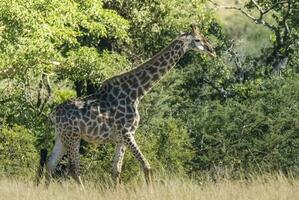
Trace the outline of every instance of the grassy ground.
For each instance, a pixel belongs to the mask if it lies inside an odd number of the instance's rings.
[[[270,177],[256,178],[250,181],[235,181],[223,180],[216,183],[212,182],[202,183],[196,183],[189,180],[173,179],[169,179],[165,181],[154,182],[150,187],[143,184],[131,183],[115,188],[108,188],[105,186],[94,186],[90,183],[85,185],[87,189],[84,191],[78,186],[71,183],[56,184],[52,184],[48,190],[41,186],[37,188],[33,186],[33,182],[28,182],[4,179],[0,180],[0,199],[7,200],[5,199],[14,200],[18,199],[27,200],[46,200],[51,199],[60,200],[64,199],[79,200],[79,199],[90,200],[96,199],[99,200],[130,199],[155,200],[159,199],[174,200],[198,200],[196,199],[207,200],[295,200],[299,199],[299,180],[288,179],[282,176],[274,176]]]

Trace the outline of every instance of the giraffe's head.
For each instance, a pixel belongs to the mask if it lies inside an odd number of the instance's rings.
[[[196,28],[194,24],[192,24],[191,27],[191,32],[185,33],[179,38],[185,41],[187,50],[191,50],[198,51],[206,52],[209,55],[213,57],[216,57],[216,54],[214,50],[205,37],[198,32],[197,32]]]

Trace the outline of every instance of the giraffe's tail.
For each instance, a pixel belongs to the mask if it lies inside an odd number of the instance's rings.
[[[43,174],[44,168],[47,158],[47,153],[48,155],[47,149],[41,149],[40,152],[40,159],[38,168],[36,174],[36,185],[38,186],[40,182],[40,178],[41,179]]]

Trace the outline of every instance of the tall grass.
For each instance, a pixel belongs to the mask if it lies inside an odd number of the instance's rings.
[[[159,199],[172,200],[195,200],[199,199],[206,200],[281,200],[299,200],[299,180],[288,178],[282,175],[276,175],[274,176],[262,176],[254,178],[250,180],[244,180],[234,181],[225,179],[215,182],[210,181],[204,182],[196,182],[189,179],[169,178],[163,181],[156,180],[149,187],[140,181],[127,183],[116,188],[105,185],[97,185],[90,182],[85,185],[85,191],[77,185],[71,182],[64,182],[63,184],[55,183],[51,185],[49,189],[45,189],[44,186],[35,187],[32,182],[17,180],[13,180],[5,178],[0,180],[0,199],[15,200],[45,200],[52,199],[59,200],[66,199],[77,200],[81,199],[88,200],[99,200],[130,199],[155,200]]]

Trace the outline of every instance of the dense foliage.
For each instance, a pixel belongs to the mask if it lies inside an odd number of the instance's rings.
[[[242,13],[237,26],[230,24],[222,24],[213,11],[207,7],[207,1],[155,0],[119,0],[115,1],[105,0],[19,0],[13,1],[1,0],[0,8],[0,110],[0,175],[33,176],[33,171],[38,163],[38,151],[43,148],[52,149],[54,132],[47,117],[54,106],[68,99],[86,95],[95,92],[101,82],[107,78],[138,65],[159,51],[181,32],[188,30],[190,23],[195,22],[203,34],[207,36],[217,51],[217,58],[212,59],[200,54],[188,53],[168,75],[141,101],[141,125],[137,132],[136,140],[156,172],[177,173],[184,175],[198,176],[203,173],[220,174],[228,170],[233,175],[276,170],[278,171],[299,173],[299,100],[298,91],[299,85],[298,20],[299,6],[296,1],[248,1],[245,5],[246,12],[267,11],[260,20],[269,20],[275,28],[263,27],[262,21],[246,21],[248,17]],[[82,141],[81,156],[81,166],[84,176],[96,180],[106,179],[110,174],[114,148],[113,145],[89,145]],[[129,152],[125,158],[123,179],[129,180],[140,171],[138,163]],[[244,36],[251,49],[239,48],[233,40]],[[242,24],[250,25],[251,30],[243,29]],[[279,41],[279,37],[285,38]]]

